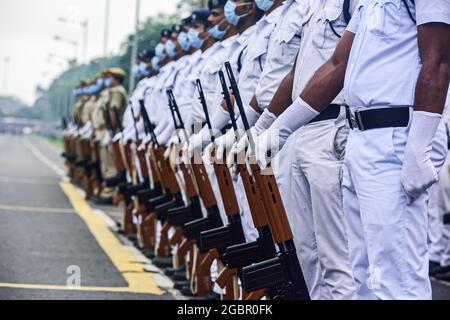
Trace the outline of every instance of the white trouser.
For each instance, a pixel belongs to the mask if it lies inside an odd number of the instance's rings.
[[[428,191],[408,205],[407,197],[400,182],[400,175],[409,128],[385,128],[364,131],[354,130],[349,134],[344,165],[344,175],[343,190],[344,208],[348,221],[349,247],[352,260],[352,267],[356,282],[358,298],[363,299],[431,299],[431,287],[428,275],[428,249],[427,240],[428,218]],[[445,159],[446,146],[442,148],[445,143],[445,131],[440,130],[434,146],[434,163],[437,169],[443,163],[438,159]]]
[[[345,126],[344,116],[340,116],[339,120],[328,120],[310,124],[296,132],[290,137],[278,156],[278,165],[275,166],[277,174],[277,180],[294,237],[294,241],[307,286],[312,299],[354,299],[355,286],[351,270],[345,219],[342,206],[341,179],[342,162],[348,130]]]
[[[444,225],[443,220],[444,215],[449,214],[450,210],[450,156],[447,156],[446,161],[442,169],[439,174],[438,190],[439,210],[439,220],[440,232],[436,230],[436,234],[440,234],[441,236],[438,243],[438,248],[440,255],[437,260],[431,259],[432,261],[440,262],[441,266],[445,267],[450,266],[450,224]]]
[[[443,253],[445,249],[445,244],[443,236],[442,210],[441,208],[442,204],[439,184],[434,184],[429,191],[428,214],[428,235],[429,257],[430,261],[440,263]]]
[[[217,204],[220,214],[222,221],[224,225],[228,223],[228,219],[225,212],[222,199],[220,192],[218,182],[215,173],[214,168],[207,154],[202,157],[205,169],[206,169]],[[219,273],[218,267],[215,261],[211,266],[210,270],[213,283],[215,283]],[[213,289],[215,293],[222,294],[222,290],[219,286],[215,284]]]
[[[246,242],[252,242],[257,240],[259,236],[257,231],[254,226],[252,216],[246,195],[244,186],[242,180],[241,176],[239,175],[236,180],[233,180],[234,187],[236,194],[237,199],[240,209],[242,226],[246,240]]]

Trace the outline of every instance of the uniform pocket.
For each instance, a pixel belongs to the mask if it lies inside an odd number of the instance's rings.
[[[380,37],[390,37],[394,35],[400,30],[401,20],[404,15],[402,11],[401,4],[400,0],[378,0],[372,5],[367,9],[367,26],[369,31],[373,34]]]
[[[338,160],[343,160],[345,156],[345,152],[349,133],[350,129],[347,125],[343,125],[343,126],[338,127],[335,135],[334,142],[334,149],[337,161]]]
[[[301,38],[293,31],[285,30],[281,30],[278,34],[277,39],[276,37],[278,52],[278,57],[282,59],[286,58],[290,58],[292,55],[296,55],[300,46]]]

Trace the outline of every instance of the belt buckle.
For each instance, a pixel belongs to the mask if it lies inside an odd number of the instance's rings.
[[[365,129],[361,115],[360,111],[356,111],[354,116],[352,118],[354,122],[354,123],[359,130],[364,131]]]
[[[349,114],[348,119],[351,129],[359,128],[358,124],[354,115],[350,111]]]

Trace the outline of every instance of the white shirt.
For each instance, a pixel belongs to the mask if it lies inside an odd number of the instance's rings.
[[[167,80],[171,75],[175,67],[175,62],[171,61],[161,68],[161,69],[154,86],[150,93],[149,91],[146,96],[145,103],[146,109],[152,122],[158,124],[165,115],[165,111],[168,107],[167,106],[167,95],[165,91],[165,84]]]
[[[238,76],[238,85],[242,101],[244,106],[249,104],[255,93],[255,91],[266,63],[267,53],[270,39],[272,35],[283,8],[283,6],[280,6],[266,16],[265,16],[256,24],[256,28],[249,40],[247,49],[242,62],[242,69]]]
[[[215,94],[220,85],[218,73],[229,56],[230,50],[231,47],[238,35],[233,36],[215,44],[214,46],[210,48],[211,51],[208,58],[205,62],[203,69],[199,72],[199,78],[201,82],[204,93],[207,106],[210,113],[217,108],[214,106]],[[203,108],[199,100],[199,95],[196,91],[192,101],[192,120],[194,124],[199,123],[203,123],[205,119]]]
[[[196,83],[197,79],[199,79],[206,62],[209,61],[209,57],[219,48],[219,43],[215,43],[215,44],[203,52],[201,54],[197,62],[193,67],[190,72],[188,78],[188,82],[195,85],[195,87],[191,97],[190,97],[190,101],[185,101],[186,105],[189,103],[189,112],[186,121],[186,128],[190,130],[195,119],[201,122],[201,115],[203,114],[202,110],[203,110],[199,100],[199,95],[196,87]],[[189,99],[187,96],[186,99]]]
[[[239,82],[240,74],[245,59],[245,55],[248,48],[250,44],[249,42],[254,34],[256,29],[256,25],[252,25],[234,39],[234,41],[230,48],[228,56],[224,58],[221,65],[221,69],[225,76],[227,83],[229,83],[226,71],[224,65],[225,62],[230,62],[231,67],[234,75],[237,82]],[[208,106],[210,113],[211,118],[217,109],[221,104],[223,100],[223,92],[219,77],[217,79],[218,85],[216,89],[214,101],[212,106]]]
[[[191,107],[192,99],[194,95],[196,87],[195,82],[197,78],[192,76],[199,73],[197,72],[198,67],[202,54],[202,50],[196,50],[193,54],[189,56],[187,66],[178,74],[174,88],[174,95],[177,101],[181,116],[185,125],[185,126],[192,121],[190,119],[191,115]]]
[[[292,95],[293,102],[297,98],[309,82],[315,73],[333,54],[340,39],[340,37],[345,31],[347,24],[344,17],[342,0],[317,0],[313,7],[311,7],[312,13],[311,17],[304,26],[302,30],[302,39],[296,62]],[[333,101],[334,104],[345,105],[343,95],[341,92]],[[359,0],[352,0],[350,3],[350,13],[354,13]]]
[[[421,66],[418,50],[417,35],[417,25],[435,22],[450,24],[450,0],[415,0],[415,8],[409,0],[411,13],[416,17],[417,24],[411,19],[402,0],[361,0],[355,13],[348,27],[349,31],[355,33],[355,37],[351,51],[345,79],[344,92],[346,101],[353,110],[397,106],[412,106],[414,103],[415,89]]]
[[[140,112],[140,100],[144,99],[144,95],[146,91],[151,89],[154,84],[156,77],[151,77],[149,78],[145,78],[139,81],[136,87],[131,96],[128,104],[123,116],[122,124],[124,135],[131,136],[128,132],[133,131],[132,137],[135,137],[134,131],[136,130],[135,125],[133,117],[133,112],[136,117]],[[143,124],[143,122],[137,124],[138,133],[140,138],[145,134]],[[143,121],[142,118],[139,122]]]
[[[267,108],[280,84],[284,77],[291,71],[300,46],[302,29],[310,14],[310,1],[312,2],[316,0],[287,0],[284,5],[276,27],[271,38],[268,50],[265,68],[262,73],[260,81],[255,92],[256,98],[261,109]]]

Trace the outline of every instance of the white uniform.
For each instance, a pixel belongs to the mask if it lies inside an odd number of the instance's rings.
[[[343,185],[344,209],[348,219],[349,244],[358,297],[368,299],[431,299],[431,285],[428,277],[427,216],[428,193],[423,194],[409,205],[400,181],[400,173],[402,168],[409,128],[398,127],[362,131],[355,129],[350,132],[346,150]],[[345,99],[352,111],[359,110],[413,105],[415,88],[421,65],[418,53],[416,25],[410,17],[402,0],[362,0],[359,5],[348,28],[355,36],[346,73],[344,88]],[[415,0],[415,6],[410,6],[418,25],[431,22],[442,22],[450,24],[450,6],[448,0],[437,1]],[[434,145],[433,162],[437,169],[447,150],[445,132],[439,129]]]
[[[270,40],[265,66],[260,78],[261,78],[256,90],[255,95],[259,106],[262,110],[268,107],[283,78],[291,71],[300,46],[302,26],[308,19],[310,15],[310,4],[313,0],[288,0],[284,3],[283,8],[272,36]]]
[[[154,124],[158,125],[166,115],[167,105],[167,96],[164,85],[168,78],[172,73],[175,67],[176,62],[172,61],[162,67],[158,75],[152,91],[147,93],[145,101],[145,106],[151,120]],[[157,135],[161,133],[164,127],[160,126],[157,128],[155,128],[155,134]]]
[[[165,114],[158,123],[155,129],[155,133],[160,144],[164,144],[170,139],[175,130],[172,116],[168,104],[167,89],[173,89],[176,85],[177,80],[179,76],[188,65],[189,61],[189,56],[185,55],[177,60],[174,64],[174,66],[171,72],[165,80],[160,93],[160,105],[162,109],[163,114]]]
[[[236,73],[236,77],[243,105],[249,105],[255,93],[256,88],[260,80],[261,76],[266,64],[266,59],[270,41],[273,34],[274,29],[284,7],[280,6],[258,21],[254,30],[248,41],[248,45],[242,57],[241,68],[240,72]],[[233,182],[241,213],[241,219],[244,232],[247,242],[255,241],[258,237],[258,233],[253,224],[251,213],[243,185],[240,175],[237,180]],[[238,115],[240,113],[235,105],[235,111]]]
[[[199,73],[199,79],[201,82],[205,97],[206,102],[210,116],[211,116],[217,106],[214,105],[215,94],[218,89],[220,84],[218,74],[227,58],[229,56],[230,48],[234,42],[238,35],[233,36],[215,44],[203,54],[207,56],[202,69]],[[201,105],[198,92],[195,92],[192,102],[192,121],[195,126],[200,128],[205,121],[205,117],[202,105]]]
[[[341,107],[341,113],[338,118],[311,123],[297,130],[289,139],[279,155],[280,166],[277,172],[277,180],[290,222],[293,227],[294,239],[299,259],[310,295],[312,299],[329,299],[338,300],[355,298],[355,286],[350,264],[346,221],[343,213],[341,185],[342,177],[341,173],[348,130],[345,115],[345,107]],[[296,65],[292,95],[293,102],[297,98],[315,73],[332,55],[340,39],[338,35],[342,34],[347,26],[343,11],[343,0],[317,0],[311,9],[312,15],[302,29],[302,39]],[[341,106],[345,105],[342,93],[332,103]],[[350,11],[356,7],[356,1],[352,1]]]
[[[450,212],[450,156],[448,155],[442,169],[439,173],[439,182],[430,188],[429,213],[428,239],[430,260],[431,261],[439,263],[442,267],[446,267],[450,266],[450,225],[444,223],[444,216]],[[442,120],[446,126],[450,129],[450,89],[447,94],[446,107]]]

